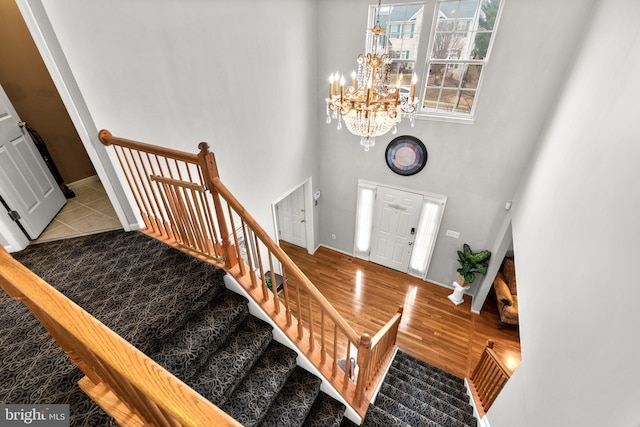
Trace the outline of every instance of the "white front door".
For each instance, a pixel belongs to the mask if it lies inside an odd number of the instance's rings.
[[[30,137],[26,130],[19,126],[20,119],[1,86],[0,88],[0,195],[11,210],[16,212],[20,217],[19,222],[31,239],[36,239],[65,204],[66,200],[64,195]],[[4,210],[4,206],[0,206]]]
[[[407,272],[410,260],[419,220],[423,199],[423,195],[380,186],[377,189],[374,213],[370,261],[403,272]]]
[[[280,239],[304,248],[306,248],[306,222],[304,196],[304,186],[301,186],[286,197],[276,205],[278,222],[279,234]]]

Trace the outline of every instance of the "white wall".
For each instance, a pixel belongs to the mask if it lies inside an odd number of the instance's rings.
[[[418,120],[414,129],[404,122],[398,129],[398,135],[411,134],[422,140],[430,154],[424,171],[410,177],[402,177],[389,170],[384,159],[386,146],[395,137],[390,134],[377,138],[375,147],[365,154],[359,144],[359,138],[322,122],[324,110],[320,110],[320,151],[321,185],[324,200],[321,215],[321,243],[348,252],[353,250],[357,178],[448,196],[447,204],[427,279],[449,285],[455,278],[456,252],[466,241],[474,250],[491,249],[506,212],[504,206],[512,197],[558,91],[564,82],[564,77],[592,2],[573,0],[560,2],[549,0],[504,0],[504,10],[495,41],[490,65],[487,67],[474,125],[428,120]],[[368,5],[375,2],[367,0],[320,0],[320,21],[318,37],[323,41],[319,54],[319,71],[322,84],[318,102],[324,101],[328,74],[339,70],[348,75],[356,65],[356,57],[363,50]],[[431,20],[425,22],[422,43],[427,44]],[[448,229],[461,232],[460,239],[454,239],[444,235]],[[427,0],[425,6],[429,16],[434,4],[433,0]],[[477,279],[472,292],[476,293],[481,281]],[[331,240],[331,234],[336,234],[336,240]],[[425,65],[417,64],[421,71]]]
[[[280,0],[265,2],[250,0],[205,1],[201,0],[120,0],[105,2],[79,2],[71,0],[43,0],[45,9],[93,120],[98,128],[107,128],[115,135],[196,153],[199,141],[207,141],[216,155],[222,180],[265,228],[272,233],[270,203],[285,191],[308,177],[316,175],[316,105],[309,102],[316,79],[314,3],[310,1]]]
[[[638,161],[640,154],[637,98],[640,93],[640,26],[640,3],[633,0],[608,0],[599,3],[553,118],[541,142],[539,153],[514,203],[513,224],[514,248],[517,261],[522,350],[522,363],[488,415],[492,427],[564,427],[568,426],[599,427],[603,426],[636,427],[640,424],[640,370],[637,364],[640,359],[640,312],[638,305],[640,290],[637,279],[640,198]]]

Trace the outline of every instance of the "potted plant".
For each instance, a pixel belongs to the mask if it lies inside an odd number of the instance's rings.
[[[466,242],[463,246],[463,251],[457,251],[459,264],[460,263],[461,267],[457,269],[457,280],[453,282],[454,292],[447,297],[456,305],[463,303],[463,292],[469,288],[468,285],[474,281],[476,273],[485,274],[487,270],[489,261],[491,254],[489,250],[484,250],[474,253],[470,248]]]
[[[475,253],[471,251],[469,245],[465,243],[463,246],[463,251],[457,251],[459,264],[460,263],[461,267],[457,269],[457,282],[462,286],[472,283],[475,279],[475,273],[485,274],[487,270],[490,256],[491,256],[491,252],[487,250],[483,250]]]

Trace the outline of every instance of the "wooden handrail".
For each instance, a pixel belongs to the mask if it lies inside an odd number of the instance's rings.
[[[362,417],[368,408],[367,394],[380,379],[381,368],[389,363],[394,350],[401,310],[372,339],[365,333],[361,338],[288,256],[235,197],[219,178],[216,160],[207,143],[199,143],[200,152],[195,155],[113,136],[109,131],[102,130],[99,139],[106,145],[112,145],[125,175],[146,226],[143,232],[179,249],[225,269],[262,308],[320,372]],[[338,357],[344,357],[345,365],[350,362],[352,345],[357,348],[359,373],[355,381],[349,377],[348,370],[338,366]],[[276,283],[276,269],[283,279],[281,296],[276,285],[268,290],[267,277],[272,285]]]
[[[489,339],[486,344],[485,348],[476,366],[470,376],[468,382],[472,397],[476,403],[476,407],[480,417],[484,416],[491,406],[504,386],[511,376],[511,372],[493,350],[494,345],[494,341]]]
[[[344,331],[348,339],[354,342],[358,342],[360,338],[353,328],[344,319],[324,296],[313,284],[300,269],[263,229],[259,224],[224,185],[218,177],[212,181],[218,192],[233,209],[235,212],[239,214],[247,225],[283,265],[289,276],[294,276],[305,288],[305,289],[337,325],[340,329]]]
[[[240,426],[235,420],[189,387],[40,278],[10,256],[4,248],[0,247],[0,286],[12,297],[23,302],[52,335],[71,359],[86,375],[80,382],[82,388],[121,424],[132,425],[170,425],[201,426],[205,425]]]
[[[146,145],[145,150],[149,151],[161,156],[198,165],[199,162],[198,155],[156,145],[143,143],[128,139],[113,136],[110,131],[104,129],[99,132],[99,138],[105,146],[116,145],[131,149],[139,149],[142,143]]]

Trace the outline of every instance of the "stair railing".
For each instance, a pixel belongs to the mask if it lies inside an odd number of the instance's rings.
[[[511,376],[511,372],[493,350],[494,344],[494,340],[488,340],[480,359],[469,378],[469,387],[479,413],[480,417],[484,416],[491,406],[504,386]]]
[[[81,308],[10,256],[0,245],[0,285],[11,297],[24,303],[57,342],[70,359],[85,375],[78,383],[82,390],[121,425],[134,426],[242,426],[238,422],[189,387]]]
[[[288,256],[263,229],[220,180],[214,155],[205,142],[199,145],[200,153],[195,155],[113,136],[104,129],[99,135],[103,144],[112,146],[146,228],[145,233],[192,255],[225,269],[263,309],[308,359],[362,417],[366,412],[372,392],[394,353],[397,333],[402,313],[402,309],[372,338],[367,334],[359,336]],[[357,359],[357,375],[351,380],[348,367],[352,357]]]

